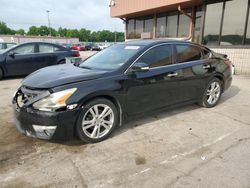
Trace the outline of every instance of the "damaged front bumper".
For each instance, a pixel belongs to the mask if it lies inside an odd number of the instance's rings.
[[[67,140],[73,138],[74,134],[74,126],[76,122],[79,110],[76,109],[72,110],[68,110],[60,112],[44,112],[32,109],[31,107],[24,108],[19,108],[19,110],[15,104],[13,106],[15,123],[18,130],[21,133],[31,137],[49,140]]]

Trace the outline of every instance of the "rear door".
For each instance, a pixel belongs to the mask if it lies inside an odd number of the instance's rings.
[[[176,56],[175,62],[176,66],[178,69],[178,74],[180,81],[180,88],[181,90],[178,101],[181,102],[196,100],[202,93],[207,79],[212,73],[211,67],[211,63],[209,58],[206,58],[205,54],[203,53],[203,49],[195,45],[191,44],[176,44],[175,47],[175,58]]]
[[[34,58],[34,62],[36,65],[36,70],[47,66],[56,65],[57,63],[57,49],[54,45],[50,44],[46,44],[40,43],[38,45],[38,52]]]
[[[32,44],[26,44],[19,46],[9,53],[12,53],[12,55],[8,54],[6,58],[6,67],[8,75],[26,75],[33,71],[35,66],[32,58],[36,55],[35,45],[36,46],[33,42]]]

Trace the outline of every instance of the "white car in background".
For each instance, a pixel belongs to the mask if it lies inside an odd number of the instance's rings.
[[[108,43],[100,43],[102,44],[98,44],[98,47],[102,50],[110,46]]]

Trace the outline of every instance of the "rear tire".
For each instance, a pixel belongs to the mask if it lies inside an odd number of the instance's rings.
[[[3,70],[0,68],[0,80],[2,80],[4,76]]]
[[[222,87],[223,83],[217,78],[213,78],[213,79],[209,81],[207,85],[199,102],[199,106],[200,105],[207,108],[211,108],[217,105],[221,97],[222,91]]]
[[[118,124],[118,112],[116,106],[110,101],[104,98],[100,98],[93,100],[86,104],[82,110],[78,118],[76,126],[76,131],[77,135],[83,142],[88,143],[94,143],[102,141],[106,139],[110,136],[117,126]]]

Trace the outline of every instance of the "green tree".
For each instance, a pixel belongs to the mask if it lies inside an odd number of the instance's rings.
[[[39,28],[35,26],[31,26],[28,31],[27,33],[28,35],[37,36],[39,35]]]
[[[67,29],[65,28],[59,27],[58,32],[57,32],[60,37],[66,37],[67,35]]]
[[[79,30],[79,37],[80,41],[86,41],[86,42],[90,41],[91,35],[91,31],[89,30],[87,30],[83,28]]]
[[[12,35],[15,34],[15,31],[11,29],[8,27],[7,26],[4,22],[0,22],[0,34]]]
[[[15,34],[21,35],[25,35],[25,33],[24,29],[20,29],[16,31]]]
[[[76,29],[70,29],[66,31],[68,32],[67,33],[66,36],[69,37],[79,37],[79,31]]]

